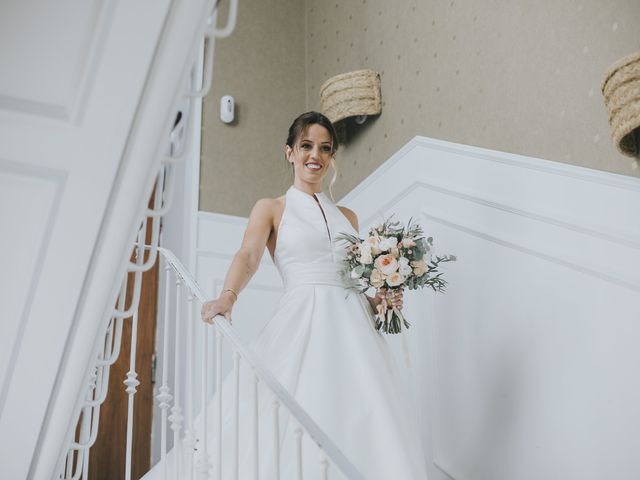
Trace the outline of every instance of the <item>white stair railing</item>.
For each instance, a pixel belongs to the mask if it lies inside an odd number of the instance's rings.
[[[72,425],[77,425],[60,460],[54,477],[63,480],[74,480],[88,477],[89,450],[96,441],[99,425],[100,407],[107,396],[110,366],[114,364],[119,355],[122,336],[123,321],[132,318],[132,332],[130,369],[124,382],[128,396],[128,413],[125,478],[130,479],[132,466],[132,422],[134,400],[138,384],[135,362],[137,334],[137,318],[142,282],[142,274],[153,266],[157,259],[161,218],[169,209],[172,203],[174,167],[176,162],[181,161],[188,128],[193,99],[205,97],[211,86],[214,44],[216,38],[228,36],[235,27],[239,0],[230,0],[229,18],[224,29],[216,29],[217,9],[220,0],[216,0],[209,16],[204,20],[204,39],[207,45],[207,58],[204,68],[205,77],[200,88],[195,92],[191,84],[179,100],[182,105],[178,123],[170,128],[169,153],[158,162],[160,166],[156,172],[154,200],[151,208],[146,209],[142,217],[134,246],[135,262],[129,262],[123,276],[116,306],[104,331],[104,341],[99,342],[95,355],[96,361],[94,370],[88,382],[88,389],[81,393],[81,406],[79,415]],[[133,286],[128,307],[126,301],[130,273],[133,277]],[[177,429],[181,420],[178,407],[171,411]],[[163,404],[169,405],[170,395],[158,395]],[[191,431],[185,444],[193,448],[193,433]],[[152,221],[150,242],[146,240],[149,221]]]
[[[271,410],[273,438],[268,440],[273,453],[273,471],[268,478],[276,480],[281,478],[281,460],[292,451],[293,457],[287,458],[294,467],[295,478],[301,480],[305,477],[327,479],[333,466],[347,478],[353,480],[365,479],[291,395],[245,346],[227,319],[220,315],[216,316],[213,325],[206,324],[200,320],[200,306],[207,300],[193,277],[169,249],[159,248],[160,256],[164,262],[165,280],[163,331],[162,343],[165,348],[169,347],[171,331],[177,332],[173,351],[175,370],[172,389],[169,385],[168,354],[163,354],[162,383],[157,397],[161,411],[161,467],[166,478],[181,479],[198,477],[204,479],[223,479],[223,462],[230,462],[225,471],[231,471],[230,479],[239,479],[240,457],[239,445],[241,432],[252,436],[243,443],[251,447],[251,466],[243,466],[255,479],[259,478],[259,383],[271,397]],[[249,371],[251,388],[249,401],[251,416],[251,429],[239,430],[241,395],[248,393],[240,390],[240,367]],[[317,470],[313,472],[303,472],[303,456],[302,441],[306,434],[318,450]],[[192,401],[195,397],[194,384],[194,346],[197,340],[201,342],[199,412],[198,419],[194,415]],[[283,406],[289,414],[294,426],[291,445],[283,445],[280,415]],[[222,401],[225,385],[231,388],[230,430],[224,432],[228,437],[223,438],[223,417]],[[223,342],[232,350],[233,369],[223,383],[222,363]],[[167,419],[166,413],[173,400],[171,411],[176,413],[176,421],[171,423],[174,434],[173,453],[167,452]],[[215,335],[215,369],[211,364],[210,333]],[[211,406],[215,416],[216,432],[209,432],[207,425],[212,425],[208,418]],[[209,451],[210,433],[214,433],[217,447],[213,459]],[[209,394],[210,379],[215,370],[215,401]],[[178,397],[182,385],[186,385],[186,402],[184,407]],[[230,446],[232,454],[222,457],[223,442]],[[194,449],[194,434],[200,432],[199,445]],[[187,410],[186,423],[182,425],[182,408]],[[177,337],[184,332],[188,338],[181,340]],[[186,366],[182,364],[181,358],[186,358]]]

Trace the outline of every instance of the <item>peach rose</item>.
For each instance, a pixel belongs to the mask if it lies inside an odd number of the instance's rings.
[[[385,279],[382,273],[378,270],[374,268],[371,272],[370,277],[370,283],[372,286],[376,288],[380,288],[384,283]]]
[[[398,262],[395,257],[391,254],[385,254],[385,255],[378,256],[374,262],[374,266],[379,270],[386,276],[390,275],[398,269]]]
[[[391,287],[398,286],[400,285],[404,282],[406,278],[398,272],[394,272],[386,278],[386,283]]]
[[[410,264],[413,268],[413,272],[416,276],[420,276],[424,274],[427,270],[427,266],[424,260],[415,260],[410,262]]]

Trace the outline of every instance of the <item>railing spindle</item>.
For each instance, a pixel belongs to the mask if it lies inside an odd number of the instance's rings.
[[[303,480],[302,452],[302,441],[303,429],[299,424],[294,430],[295,436],[295,445],[296,449],[295,454],[296,460],[296,464],[297,480]]]
[[[206,367],[209,360],[209,347],[207,337],[208,326],[202,322],[201,332],[202,350],[203,353],[201,373],[201,390],[202,412],[201,418],[202,422],[202,440],[200,444],[200,455],[198,463],[199,480],[208,480],[209,476],[210,464],[208,450],[208,404],[208,396],[207,392],[208,380],[208,376]]]
[[[258,390],[259,378],[253,372],[253,386],[254,384],[253,393],[254,400],[253,417],[253,456],[254,476],[254,480],[259,480],[259,395]]]
[[[165,259],[165,284],[164,307],[163,330],[163,351],[162,374],[162,385],[159,390],[157,397],[161,411],[161,450],[162,476],[163,480],[167,479],[166,457],[167,451],[167,412],[172,398],[168,384],[168,360],[169,324],[171,273],[171,267]]]
[[[125,479],[130,480],[131,478],[132,461],[133,423],[134,418],[133,414],[134,402],[134,396],[137,390],[139,383],[135,369],[136,367],[135,362],[137,339],[138,311],[135,311],[132,319],[132,329],[130,355],[130,369],[124,382],[127,387],[126,390],[128,397],[127,429],[126,444]]]
[[[329,461],[327,457],[324,452],[321,452],[320,460],[321,480],[328,480]]]
[[[173,432],[174,450],[176,454],[174,458],[174,471],[176,479],[180,478],[181,468],[181,455],[177,452],[182,452],[181,438],[180,433],[183,419],[180,401],[181,379],[180,346],[181,336],[181,309],[182,279],[177,275],[176,280],[175,312],[174,355],[174,404],[171,410],[171,415],[169,418]]]
[[[238,480],[239,476],[239,407],[240,399],[239,395],[240,377],[240,356],[238,352],[234,350],[234,430],[233,459],[233,479]]]
[[[193,324],[196,318],[195,308],[196,304],[194,295],[191,292],[188,297],[188,310],[186,336],[187,334],[186,376],[186,424],[184,445],[186,450],[186,458],[187,462],[188,478],[192,480],[194,473],[194,468],[193,455],[195,444],[195,434],[193,422],[193,405],[194,401],[193,396],[193,390],[194,386],[193,377],[194,354],[193,335]]]
[[[272,404],[273,432],[273,443],[274,465],[274,476],[275,480],[280,480],[280,453],[279,416],[279,412],[280,402],[275,394]]]
[[[217,432],[217,444],[218,448],[217,455],[217,480],[222,480],[222,401],[222,336],[218,329],[215,329],[216,335],[216,396],[217,418],[218,431]]]

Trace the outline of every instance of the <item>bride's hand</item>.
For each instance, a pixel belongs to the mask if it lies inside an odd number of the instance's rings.
[[[231,321],[231,312],[235,298],[232,293],[227,291],[222,293],[218,298],[204,303],[201,310],[201,318],[206,323],[213,324],[213,320],[215,316],[221,314],[229,321]]]
[[[397,308],[398,310],[402,309],[403,305],[403,289],[395,290],[390,290],[384,287],[382,287],[376,290],[376,303],[378,304],[385,298],[387,299],[387,303],[392,307]]]

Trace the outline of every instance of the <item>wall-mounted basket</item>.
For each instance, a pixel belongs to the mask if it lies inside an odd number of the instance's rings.
[[[359,117],[371,115],[377,115],[381,113],[381,100],[380,77],[379,73],[368,69],[364,69],[341,74],[333,77],[324,82],[320,88],[321,108],[323,113],[334,123],[338,122],[349,117]]]
[[[605,75],[601,88],[609,115],[609,120],[612,130],[612,138],[616,147],[622,154],[636,157],[640,156],[640,52],[636,52],[621,59],[612,65]]]

